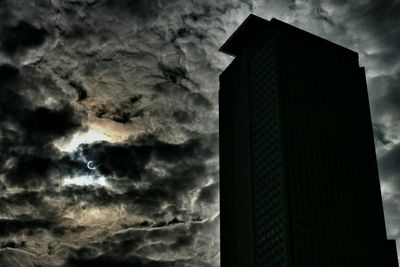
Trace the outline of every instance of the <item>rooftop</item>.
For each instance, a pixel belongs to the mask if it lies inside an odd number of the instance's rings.
[[[242,49],[247,45],[247,43],[264,31],[269,28],[278,31],[292,32],[295,39],[297,34],[308,38],[312,38],[316,40],[315,41],[324,43],[325,45],[329,45],[346,53],[354,54],[352,55],[358,57],[358,53],[354,51],[313,34],[293,26],[277,19],[273,18],[269,21],[254,15],[250,14],[245,20],[220,48],[219,51],[232,56],[237,56]]]

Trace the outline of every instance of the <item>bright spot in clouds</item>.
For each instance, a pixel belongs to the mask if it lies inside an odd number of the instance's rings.
[[[55,144],[59,150],[63,151],[64,152],[72,152],[77,149],[79,145],[84,144],[88,144],[100,141],[111,141],[111,137],[102,133],[98,131],[92,130],[91,129],[86,132],[81,132],[74,134],[72,138],[69,141],[65,142],[56,142]]]
[[[81,186],[92,185],[107,186],[107,183],[104,177],[94,178],[93,176],[89,175],[80,175],[82,176],[77,176],[70,178],[68,178],[64,179],[63,184],[64,186],[71,185],[77,185]]]
[[[55,143],[56,147],[61,151],[65,152],[70,153],[74,151],[82,144],[88,144],[96,142],[103,141],[111,142],[112,138],[109,136],[102,133],[102,132],[91,129],[87,130],[89,131],[75,133],[68,141],[62,140]],[[63,182],[63,186],[74,185],[83,186],[92,185],[103,186],[107,186],[107,183],[105,177],[100,177],[96,178],[91,175],[80,175],[71,177],[64,178]],[[93,161],[87,161],[87,167],[91,170],[95,170]]]

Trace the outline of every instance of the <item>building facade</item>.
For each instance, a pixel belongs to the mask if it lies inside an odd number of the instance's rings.
[[[377,266],[398,267],[395,241],[387,240],[385,226],[366,82],[364,69],[359,67],[357,53],[275,19],[268,21],[251,14],[219,50],[236,57],[220,76],[220,197],[221,239],[221,267],[331,267]]]

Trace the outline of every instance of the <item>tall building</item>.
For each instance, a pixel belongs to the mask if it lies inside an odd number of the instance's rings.
[[[395,241],[387,240],[365,76],[364,69],[359,67],[357,53],[275,19],[268,21],[251,14],[219,50],[235,57],[231,64],[220,74],[220,171],[221,267],[356,267],[398,267]]]

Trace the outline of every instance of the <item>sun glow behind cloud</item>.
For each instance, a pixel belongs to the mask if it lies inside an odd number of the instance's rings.
[[[94,125],[94,129],[90,128],[85,132],[78,132],[74,134],[71,138],[67,139],[60,139],[53,144],[61,151],[67,153],[72,153],[76,151],[80,145],[86,144],[90,144],[103,141],[112,143],[116,142],[120,142],[128,137],[124,136],[122,139],[122,137],[117,135],[118,136],[113,136],[109,129],[101,127],[95,127]],[[101,176],[99,178],[99,173],[96,169],[96,166],[90,167],[92,160],[85,158],[80,153],[77,159],[87,165],[87,168],[95,171],[96,175],[73,175],[68,177],[64,177],[62,184],[64,186],[72,185],[83,186],[88,186],[90,185],[107,187],[109,185],[107,182],[105,177]]]
[[[103,141],[111,142],[113,138],[99,131],[94,130],[90,129],[85,132],[79,132],[74,134],[71,139],[65,142],[65,140],[61,140],[55,143],[56,147],[61,151],[68,153],[75,151],[79,146],[83,144],[88,144]],[[96,177],[92,175],[78,175],[64,178],[62,185],[65,186],[71,185],[86,186],[90,185],[99,186],[107,186],[106,178],[102,176],[100,177]],[[80,160],[86,161],[84,158]]]
[[[55,143],[56,147],[61,151],[66,152],[72,152],[76,150],[81,144],[88,144],[100,141],[109,141],[107,142],[113,141],[111,137],[100,132],[90,129],[86,132],[81,132],[74,134],[72,138],[69,141],[65,142],[64,140]]]
[[[81,176],[77,176],[69,178],[64,179],[63,184],[65,186],[70,185],[74,185],[85,186],[90,185],[107,186],[107,183],[105,177],[102,177],[96,178],[90,175],[79,175]]]

